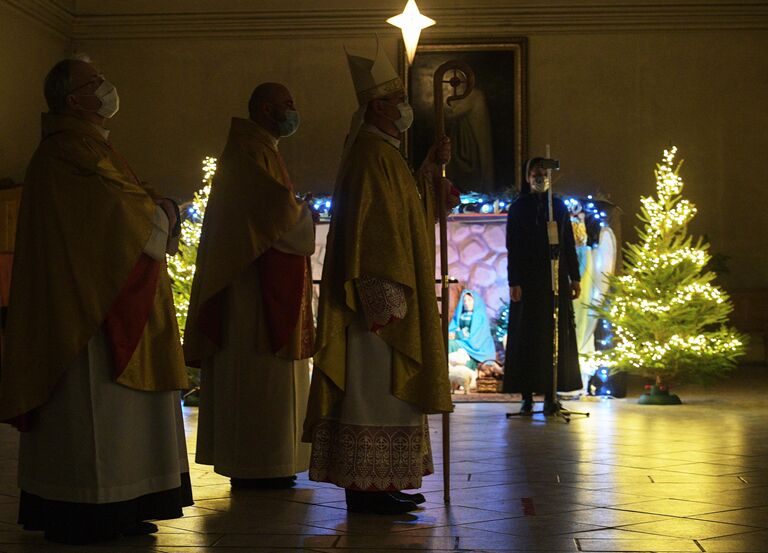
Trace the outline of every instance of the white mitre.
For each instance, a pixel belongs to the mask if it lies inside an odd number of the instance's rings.
[[[375,58],[371,59],[360,56],[352,55],[345,49],[350,71],[357,96],[359,107],[352,116],[349,131],[346,138],[339,171],[337,178],[338,183],[350,151],[363,125],[369,100],[381,97],[400,90],[404,90],[403,82],[386,55],[379,46],[377,37],[377,49]]]
[[[386,55],[380,47],[377,40],[376,58],[372,59],[347,53],[347,58],[359,105],[365,105],[372,99],[381,97],[404,88],[402,80]]]

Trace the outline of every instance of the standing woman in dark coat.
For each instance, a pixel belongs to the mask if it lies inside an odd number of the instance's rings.
[[[520,197],[509,208],[507,227],[508,275],[510,290],[510,309],[503,392],[523,394],[521,414],[530,415],[533,410],[533,393],[545,392],[544,414],[553,414],[555,407],[552,391],[553,330],[553,298],[551,283],[550,249],[547,236],[548,205],[546,171],[543,167],[542,158],[534,158],[526,163]],[[553,197],[553,210],[560,238],[559,291],[559,333],[558,392],[582,388],[574,323],[573,302],[580,294],[580,274],[569,212],[561,198]]]

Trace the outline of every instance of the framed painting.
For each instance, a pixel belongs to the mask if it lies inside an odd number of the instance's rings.
[[[468,40],[436,42],[424,41],[420,43],[413,62],[409,67],[401,42],[400,69],[415,116],[415,121],[406,138],[405,146],[408,157],[414,165],[420,164],[434,140],[433,74],[439,66],[448,60],[461,60],[473,68],[476,77],[475,88],[468,97],[445,107],[445,131],[452,141],[452,158],[446,169],[448,178],[464,193],[498,194],[520,188],[521,166],[527,153],[526,102],[526,38],[511,38],[496,42]],[[448,98],[454,91],[445,83],[444,98]]]

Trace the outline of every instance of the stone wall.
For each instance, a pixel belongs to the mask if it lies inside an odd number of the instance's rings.
[[[506,225],[506,216],[487,216],[480,222],[477,217],[456,216],[449,219],[448,226],[448,243],[449,275],[458,279],[460,288],[469,288],[480,293],[488,308],[488,315],[491,322],[495,319],[502,304],[509,301],[507,278]],[[316,251],[312,258],[313,278],[317,281],[321,279],[323,259],[325,255],[328,224],[322,224],[317,226]],[[439,275],[439,251],[436,262],[437,274],[436,279]],[[319,286],[315,285],[315,303]]]

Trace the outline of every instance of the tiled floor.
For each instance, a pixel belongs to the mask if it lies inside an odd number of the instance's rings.
[[[768,369],[743,371],[712,389],[686,388],[679,390],[686,404],[672,407],[640,406],[630,400],[567,403],[571,408],[590,411],[590,418],[575,418],[569,425],[537,416],[534,420],[506,419],[504,413],[517,405],[460,403],[452,418],[452,501],[449,507],[442,503],[442,474],[426,478],[424,490],[429,500],[423,509],[407,516],[385,517],[346,514],[341,490],[307,481],[305,473],[294,490],[231,492],[227,480],[196,464],[193,469],[196,502],[183,519],[163,522],[157,536],[123,540],[98,546],[70,548],[46,544],[38,533],[25,533],[16,528],[16,434],[7,427],[0,427],[0,553],[78,551],[93,552],[242,553],[254,551],[410,551],[579,552],[768,552]],[[440,463],[440,417],[431,419],[436,458]],[[194,449],[195,409],[186,410],[190,450]]]

